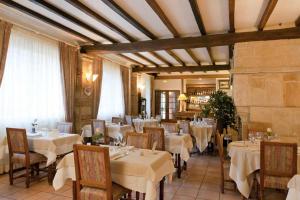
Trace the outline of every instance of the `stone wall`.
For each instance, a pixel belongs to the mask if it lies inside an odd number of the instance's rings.
[[[300,40],[297,39],[293,40],[282,40],[242,43],[236,44],[234,52],[234,69],[232,70],[233,78],[233,96],[238,112],[242,119],[243,127],[243,137],[246,138],[246,133],[247,123],[252,122],[258,122],[271,123],[273,132],[281,136],[297,136],[300,140]]]

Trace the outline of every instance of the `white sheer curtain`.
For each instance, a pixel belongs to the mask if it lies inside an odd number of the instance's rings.
[[[2,84],[0,88],[0,136],[6,136],[5,127],[15,127],[30,128],[33,120],[38,119],[39,126],[52,128],[56,122],[63,120],[65,115],[63,100],[63,94],[61,78],[58,42],[18,28],[13,28],[11,34],[5,70]]]
[[[103,69],[102,86],[100,102],[98,114],[98,119],[110,120],[114,116],[124,116],[124,110],[125,108],[124,103],[124,99],[122,81],[120,69],[120,65],[114,63],[106,60],[103,60]]]

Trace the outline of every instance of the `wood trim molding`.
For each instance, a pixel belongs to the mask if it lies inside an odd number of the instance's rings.
[[[211,71],[230,70],[230,65],[214,65],[210,66],[190,66],[172,67],[160,67],[152,68],[146,67],[140,68],[142,67],[136,67],[132,69],[132,72],[149,73],[156,73],[165,72],[169,73],[174,72],[195,72],[200,71],[202,72]]]

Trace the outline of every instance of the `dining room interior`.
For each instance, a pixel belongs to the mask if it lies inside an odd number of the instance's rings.
[[[119,199],[134,200],[255,200],[300,200],[300,0],[0,0],[0,200],[22,199],[27,200],[47,199],[60,200],[115,200]]]

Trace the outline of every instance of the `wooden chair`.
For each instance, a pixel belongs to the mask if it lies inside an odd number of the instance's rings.
[[[161,127],[164,128],[165,132],[170,133],[177,133],[178,131],[178,125],[177,123],[169,122],[161,122]]]
[[[149,135],[150,137],[150,147],[152,148],[155,141],[157,144],[156,149],[161,151],[165,151],[165,142],[164,129],[159,127],[143,127],[143,133],[145,133]]]
[[[112,117],[112,123],[117,123],[115,124],[123,123],[124,119],[123,121],[123,118],[119,117]]]
[[[290,179],[297,173],[297,144],[295,143],[266,142],[262,140],[260,147],[260,166],[261,164],[260,172],[260,199],[263,200],[264,196],[264,188],[269,188],[287,190],[287,184]]]
[[[149,134],[138,133],[134,132],[127,132],[125,136],[126,144],[132,146],[136,147],[137,148],[146,149],[150,149],[150,138]]]
[[[180,120],[179,123],[179,128],[182,129],[183,133],[191,134],[190,122],[186,120]]]
[[[72,133],[73,123],[71,122],[58,122],[57,124],[57,128],[60,134],[61,133]]]
[[[95,135],[97,131],[101,133],[103,133],[104,137],[104,143],[107,144],[109,143],[109,138],[107,132],[106,126],[105,124],[105,120],[101,120],[93,119],[92,122],[92,135]]]
[[[229,182],[234,184],[235,185],[234,181],[229,177],[230,161],[226,160],[224,156],[224,151],[223,142],[224,134],[220,135],[218,131],[216,134],[216,138],[217,142],[218,150],[220,161],[220,165],[221,179],[221,183],[220,188],[222,193],[224,193],[225,185],[226,182]]]
[[[25,183],[27,189],[29,186],[30,182],[34,177],[34,172],[35,170],[38,176],[39,174],[40,169],[39,167],[40,163],[46,162],[47,158],[46,157],[42,155],[37,153],[29,152],[28,142],[25,129],[10,128],[6,128],[8,145],[9,151],[9,177],[10,185],[13,185],[13,180],[18,178],[25,177],[26,179]],[[18,164],[24,166],[25,166],[25,174],[17,175],[19,176],[14,177],[14,171],[15,173],[14,165]]]
[[[130,193],[130,190],[112,182],[110,167],[109,149],[105,147],[80,145],[76,144],[74,146],[75,169],[76,175],[76,195],[78,200],[90,200],[94,199],[105,200],[117,200],[125,196]]]

